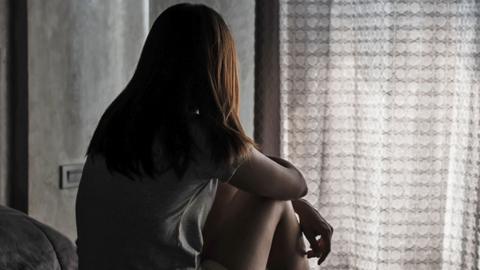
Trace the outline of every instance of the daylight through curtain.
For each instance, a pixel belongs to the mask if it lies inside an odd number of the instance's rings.
[[[332,253],[324,264],[325,269],[480,269],[479,256],[480,162],[479,158],[480,104],[480,60],[479,56],[480,4],[475,1],[433,0],[402,1],[348,0],[280,0],[281,155],[301,168],[308,182],[310,192],[307,198],[318,207],[335,228]]]

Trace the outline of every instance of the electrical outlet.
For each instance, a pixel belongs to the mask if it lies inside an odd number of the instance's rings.
[[[76,188],[79,185],[82,174],[84,164],[69,164],[65,165],[61,165],[60,168],[61,174],[60,185],[60,189]]]

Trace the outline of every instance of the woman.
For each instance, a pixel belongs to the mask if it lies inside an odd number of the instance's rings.
[[[320,257],[319,264],[328,254],[332,229],[310,205],[300,198],[306,194],[307,188],[301,173],[290,163],[279,158],[267,157],[257,150],[255,143],[245,134],[239,120],[239,90],[235,47],[232,36],[219,14],[204,5],[179,4],[166,9],[154,23],[145,43],[136,71],[124,91],[116,98],[103,115],[88,148],[86,161],[76,201],[79,263],[80,269],[244,269],[307,269],[307,257]],[[301,236],[302,229],[313,249],[306,253]],[[296,219],[294,211],[300,216],[300,225]]]

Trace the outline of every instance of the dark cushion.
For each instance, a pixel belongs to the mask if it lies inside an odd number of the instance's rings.
[[[23,270],[77,270],[78,262],[75,245],[65,236],[48,226],[39,222],[19,211],[4,206],[0,206],[0,269]]]

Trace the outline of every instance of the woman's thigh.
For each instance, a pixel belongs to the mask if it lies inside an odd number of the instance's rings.
[[[223,183],[219,182],[219,183],[213,204],[209,213],[203,229],[203,236],[204,242],[203,251],[203,255],[208,252],[210,244],[213,241],[216,234],[215,233],[221,224],[226,211],[228,211],[228,206],[235,194],[238,190],[237,188],[228,184]]]
[[[270,251],[274,234],[287,202],[274,200],[262,197],[246,192],[237,190],[224,197],[229,199],[216,201],[219,211],[208,216],[210,220],[207,225],[213,225],[207,228],[206,244],[203,255],[205,259],[211,259],[220,263],[229,269],[265,269]],[[211,218],[216,215],[217,219]]]

